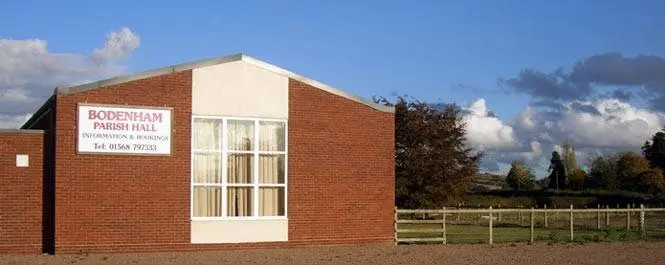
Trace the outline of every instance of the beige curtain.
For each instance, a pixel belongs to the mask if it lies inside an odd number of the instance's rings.
[[[284,174],[285,173],[284,166],[284,155],[260,155],[259,160],[260,184],[284,184]]]
[[[251,187],[229,187],[227,197],[228,201],[227,204],[228,216],[252,216],[252,201],[253,195]]]
[[[259,214],[262,216],[278,216],[284,214],[284,187],[261,187],[259,194]],[[261,155],[259,159],[259,164],[260,180],[261,184],[284,184],[284,155]]]
[[[259,195],[259,214],[262,216],[284,216],[284,202],[284,187],[261,187]]]
[[[216,217],[222,215],[221,208],[221,202],[222,192],[221,188],[217,187],[194,187],[193,200],[194,200],[193,215],[197,217]]]
[[[211,183],[221,183],[221,175],[220,164],[221,154],[217,153],[194,153],[194,184]]]
[[[249,151],[253,150],[254,127],[254,121],[228,121],[227,126],[227,133],[229,141],[228,146],[228,150],[239,151]],[[253,165],[254,159],[252,154],[236,154],[230,153],[228,156],[228,167],[227,171],[229,185],[238,184],[253,184]],[[227,201],[228,216],[252,216],[252,201],[253,195],[251,187],[230,187],[228,188]]]

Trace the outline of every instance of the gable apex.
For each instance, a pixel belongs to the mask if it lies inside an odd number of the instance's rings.
[[[301,82],[336,95],[355,101],[381,111],[388,112],[394,112],[394,108],[378,104],[372,101],[352,94],[301,75],[244,54],[240,53],[231,55],[188,62],[180,64],[157,68],[137,73],[105,79],[89,83],[65,87],[57,87],[54,92],[56,94],[72,94],[96,89],[142,79],[189,70],[239,61],[248,63],[258,67]]]

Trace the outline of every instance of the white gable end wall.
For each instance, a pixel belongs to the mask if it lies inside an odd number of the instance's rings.
[[[288,119],[288,77],[247,62],[241,60],[192,69],[192,115],[197,116],[234,117],[277,119]],[[288,241],[288,219],[278,220],[191,220],[191,243],[198,244],[221,243],[275,242]]]
[[[193,115],[270,118],[283,119],[288,119],[288,77],[276,73],[256,66],[243,60],[193,69],[192,78],[192,109]]]

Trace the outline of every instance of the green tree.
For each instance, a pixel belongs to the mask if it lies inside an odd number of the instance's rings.
[[[657,132],[651,139],[651,141],[646,141],[642,148],[642,152],[644,156],[650,163],[651,167],[656,167],[661,169],[665,169],[665,132]]]
[[[565,166],[562,159],[560,155],[557,151],[553,151],[548,170],[550,172],[549,179],[549,189],[553,189],[558,190],[566,188],[566,175]]]
[[[619,158],[617,162],[616,168],[617,172],[617,177],[619,184],[619,188],[623,190],[632,191],[637,191],[639,188],[638,180],[641,173],[648,170],[650,168],[649,161],[635,152],[629,151],[631,152],[626,152],[620,153]]]
[[[591,157],[589,161],[589,174],[587,184],[587,188],[592,188],[608,190],[613,191],[619,189],[619,181],[617,177],[617,170],[616,168],[618,159],[618,155],[613,154],[611,155],[600,155]]]
[[[448,200],[458,198],[470,190],[478,172],[478,164],[483,154],[465,146],[466,138],[465,124],[459,108],[452,105],[445,105],[438,108],[417,100],[408,100],[404,97],[399,97],[394,104],[384,98],[374,98],[377,103],[395,108],[395,145],[396,203],[398,207],[413,208],[420,208],[439,207]]]
[[[525,190],[532,189],[535,183],[535,177],[527,166],[523,160],[516,160],[511,163],[511,168],[506,177],[506,182],[512,189],[517,190]]]

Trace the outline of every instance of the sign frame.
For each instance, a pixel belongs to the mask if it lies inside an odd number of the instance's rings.
[[[117,104],[111,104],[79,102],[76,106],[75,117],[76,134],[75,139],[75,153],[78,155],[91,155],[114,156],[134,156],[157,157],[169,157],[173,156],[173,136],[175,132],[173,125],[174,125],[174,116],[173,107],[162,107],[141,105]],[[170,117],[169,124],[170,122],[169,149],[169,154],[161,154],[157,153],[153,154],[149,153],[116,152],[97,152],[79,151],[79,140],[80,133],[79,118],[80,108],[81,106],[96,107],[125,108],[136,109],[166,110],[170,112]]]

